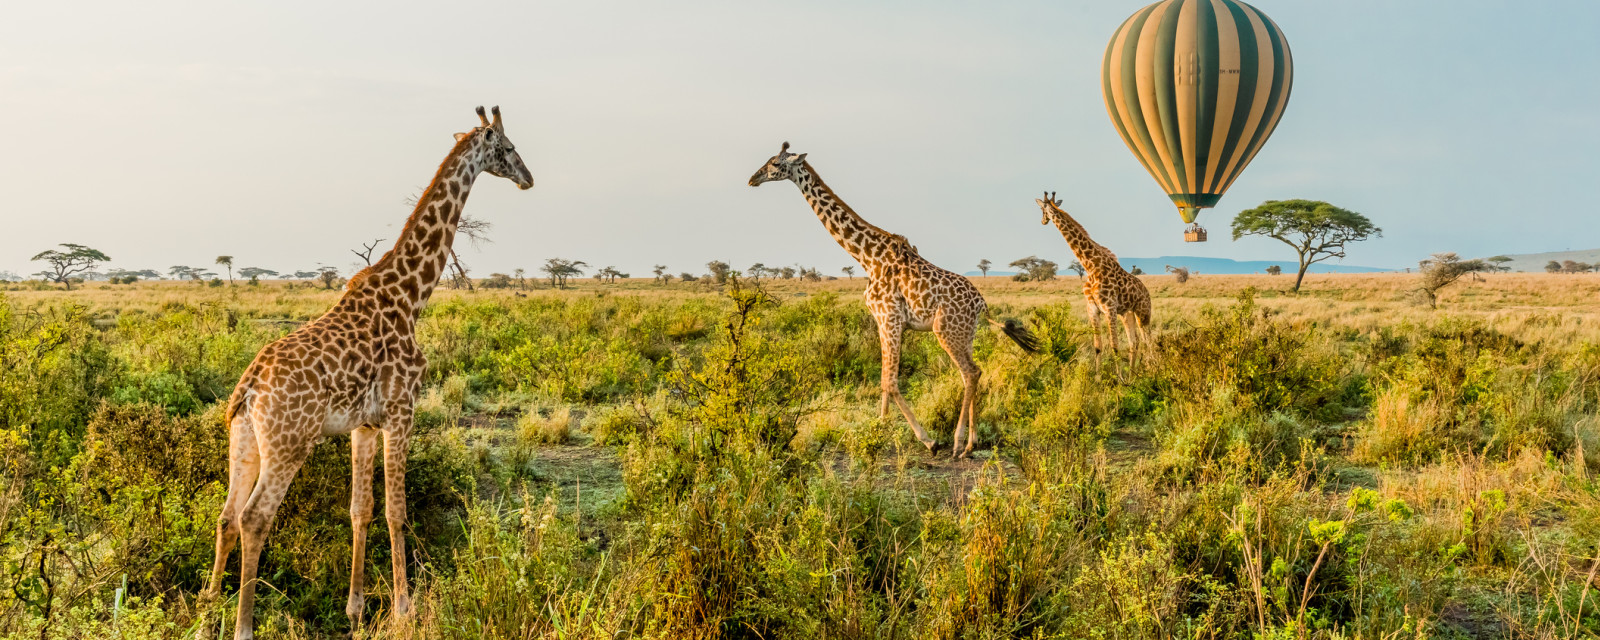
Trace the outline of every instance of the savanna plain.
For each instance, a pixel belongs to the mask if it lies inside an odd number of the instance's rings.
[[[984,372],[977,455],[968,461],[929,456],[894,409],[880,420],[877,333],[859,298],[865,279],[580,282],[563,291],[544,284],[436,292],[417,335],[430,361],[406,478],[415,617],[401,624],[387,618],[388,536],[381,518],[366,532],[370,582],[366,623],[353,629],[344,614],[351,548],[349,438],[327,438],[301,472],[266,541],[256,631],[267,638],[1569,638],[1600,634],[1600,275],[1493,274],[1446,289],[1434,310],[1417,303],[1415,274],[1313,275],[1296,295],[1287,276],[1145,276],[1155,299],[1151,346],[1136,359],[1094,354],[1076,278],[1031,282],[975,278],[997,315],[1028,322],[1043,347],[1030,356],[994,331],[981,332],[975,351]],[[223,402],[258,349],[329,308],[339,293],[307,283],[208,286],[181,282],[92,283],[70,292],[35,284],[0,285],[0,638],[186,638],[225,619],[232,602],[201,603],[227,472]],[[962,400],[959,378],[931,334],[910,333],[901,366],[903,388],[917,415],[946,444]]]

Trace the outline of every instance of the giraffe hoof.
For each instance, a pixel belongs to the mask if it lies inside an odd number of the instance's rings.
[[[364,595],[352,594],[348,597],[346,610],[347,616],[350,620],[353,626],[359,626],[362,620],[365,609],[365,602]]]
[[[930,456],[937,456],[942,448],[941,444],[936,441],[931,443],[925,443],[925,445],[928,449]]]

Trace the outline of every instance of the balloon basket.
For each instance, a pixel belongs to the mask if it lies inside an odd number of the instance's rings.
[[[1192,224],[1185,229],[1184,236],[1185,242],[1207,242],[1207,231],[1202,227],[1197,224]]]

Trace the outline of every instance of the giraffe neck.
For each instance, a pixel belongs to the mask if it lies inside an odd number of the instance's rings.
[[[870,272],[880,263],[882,254],[891,234],[866,221],[834,193],[807,162],[794,181],[818,217],[836,241]]]
[[[1064,210],[1055,206],[1051,219],[1082,264],[1087,268],[1101,268],[1106,260],[1115,261],[1106,250],[1091,239],[1084,228]]]
[[[485,166],[487,151],[481,137],[475,132],[458,142],[439,167],[433,180],[421,195],[393,248],[369,268],[363,278],[380,285],[398,284],[398,304],[410,306],[412,313],[418,313],[431,295],[446,265],[465,203],[476,178]]]

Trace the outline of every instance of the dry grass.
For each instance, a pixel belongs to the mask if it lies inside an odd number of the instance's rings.
[[[575,420],[570,407],[563,406],[545,411],[535,408],[530,408],[517,423],[517,433],[521,442],[529,444],[566,444],[572,439],[572,426]]]
[[[1155,298],[1155,334],[1172,347],[1134,365],[1100,364],[1078,349],[1025,358],[1005,348],[986,352],[979,460],[927,459],[897,414],[878,420],[875,335],[834,336],[860,329],[863,280],[762,280],[779,305],[774,358],[796,358],[818,343],[827,359],[852,364],[806,405],[783,465],[756,454],[680,466],[662,433],[696,433],[672,417],[678,389],[655,378],[639,390],[609,391],[580,374],[648,370],[640,353],[667,363],[691,363],[720,337],[721,289],[700,283],[578,282],[569,290],[439,290],[434,303],[474,302],[424,318],[435,373],[417,407],[419,421],[444,426],[432,464],[477,478],[483,491],[418,573],[419,637],[482,637],[493,631],[559,637],[552,627],[589,616],[606,618],[566,637],[621,637],[615,631],[651,618],[636,605],[716,592],[720,605],[758,599],[768,624],[808,637],[1026,637],[1044,629],[1158,638],[1217,628],[1287,638],[1310,585],[1341,606],[1323,609],[1345,627],[1317,629],[1310,637],[1478,636],[1569,637],[1592,631],[1600,602],[1580,586],[1596,564],[1592,532],[1600,528],[1593,474],[1600,468],[1600,419],[1593,415],[1600,359],[1600,276],[1497,273],[1444,291],[1435,312],[1413,302],[1418,274],[1311,275],[1297,295],[1290,277],[1196,275],[1180,286],[1164,273],[1143,278]],[[102,323],[190,308],[208,308],[202,338],[224,321],[301,321],[326,311],[339,293],[278,282],[232,288],[155,281],[66,292],[0,287],[13,308],[83,306]],[[1001,316],[1041,318],[1068,347],[1082,340],[1080,281],[1020,282],[996,276],[973,279]],[[905,388],[919,418],[945,439],[961,387],[930,337],[908,340]],[[1246,409],[1277,390],[1216,385],[1217,371],[1235,372],[1250,346],[1269,338],[1287,349],[1284,360],[1305,370],[1269,369],[1290,398],[1311,397],[1302,408]],[[263,616],[289,637],[315,637],[341,625],[341,594],[330,595],[322,623],[298,621],[307,586]],[[1428,340],[1453,344],[1449,362],[1481,386],[1470,396],[1441,394],[1417,346]],[[1286,615],[1256,619],[1241,576],[1253,568],[1286,589]],[[183,333],[152,323],[139,331],[100,330],[136,364],[153,357],[127,344]],[[1226,308],[1252,286],[1269,318],[1228,325]],[[507,354],[541,345],[576,346],[506,362]],[[1357,511],[1359,492],[1380,496],[1383,511]],[[1439,331],[1460,324],[1504,336],[1470,337]],[[576,397],[562,396],[542,381],[570,377]],[[1334,554],[1313,582],[1310,564],[1330,547]],[[644,492],[659,485],[682,493],[672,502]],[[192,553],[204,562],[208,532],[202,526]],[[836,307],[806,305],[824,293],[840,297]],[[1268,559],[1252,563],[1238,556],[1245,544]],[[1315,543],[1349,526],[1345,544]],[[1518,346],[1462,347],[1492,337]],[[1220,336],[1231,347],[1193,356]],[[1249,507],[1266,516],[1233,528]],[[159,382],[165,369],[145,365],[140,374]],[[234,375],[241,363],[203,363]],[[729,562],[758,557],[761,571]]]

